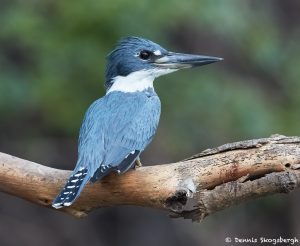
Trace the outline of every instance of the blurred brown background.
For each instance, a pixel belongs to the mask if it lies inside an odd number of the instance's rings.
[[[196,53],[224,57],[226,61],[198,69],[183,71],[157,79],[155,85],[162,102],[162,116],[158,132],[152,144],[142,156],[144,165],[156,164],[177,161],[208,148],[228,142],[259,137],[266,137],[274,133],[289,135],[300,135],[300,82],[300,45],[300,2],[291,0],[241,1],[237,0],[223,1],[218,0],[196,1],[167,0],[163,1],[89,0],[85,1],[19,0],[0,0],[0,151],[50,166],[63,169],[72,169],[76,163],[77,137],[83,115],[89,104],[104,94],[103,84],[105,57],[120,37],[134,35],[146,37],[174,51]],[[246,203],[211,216],[199,224],[179,219],[170,219],[162,212],[140,207],[121,207],[96,210],[86,218],[79,220],[62,213],[42,208],[6,194],[0,194],[0,245],[131,245],[151,246],[156,245],[225,245],[225,237],[300,237],[299,207],[300,191],[288,195],[278,195]]]

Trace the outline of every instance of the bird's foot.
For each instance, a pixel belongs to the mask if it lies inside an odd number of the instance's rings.
[[[142,167],[142,163],[141,163],[140,159],[136,159],[135,162],[135,169],[140,168],[138,167]]]

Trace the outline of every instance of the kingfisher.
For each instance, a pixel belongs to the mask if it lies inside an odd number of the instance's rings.
[[[161,46],[149,40],[139,37],[127,37],[120,40],[114,50],[108,54],[105,79],[106,95],[92,103],[85,114],[79,135],[78,146],[78,157],[76,165],[65,186],[53,201],[52,206],[57,209],[72,205],[88,182],[94,182],[101,179],[113,171],[122,174],[135,166],[141,166],[140,155],[153,139],[158,126],[161,110],[160,100],[154,89],[153,84],[154,79],[163,75],[171,73],[181,69],[201,66],[223,60],[223,58],[199,55],[170,52]]]

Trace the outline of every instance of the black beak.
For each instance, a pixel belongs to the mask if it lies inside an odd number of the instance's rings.
[[[161,68],[172,69],[179,69],[195,67],[204,65],[220,61],[224,60],[223,59],[223,58],[207,56],[188,54],[176,53],[172,52],[168,52],[167,54],[160,57],[154,60],[154,64],[157,66]]]

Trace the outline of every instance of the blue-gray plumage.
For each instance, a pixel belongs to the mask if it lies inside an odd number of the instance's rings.
[[[160,116],[160,101],[153,87],[153,81],[156,77],[176,71],[182,68],[186,68],[203,65],[222,60],[221,58],[205,56],[182,54],[170,52],[149,40],[136,37],[129,37],[120,41],[116,49],[109,54],[107,63],[105,87],[106,87],[106,95],[93,103],[86,112],[81,128],[79,137],[78,156],[78,160],[75,168],[63,189],[53,201],[52,206],[56,208],[60,208],[64,206],[70,206],[78,197],[85,185],[88,181],[95,182],[113,171],[123,173],[132,167],[140,155],[152,140],[157,128]]]

